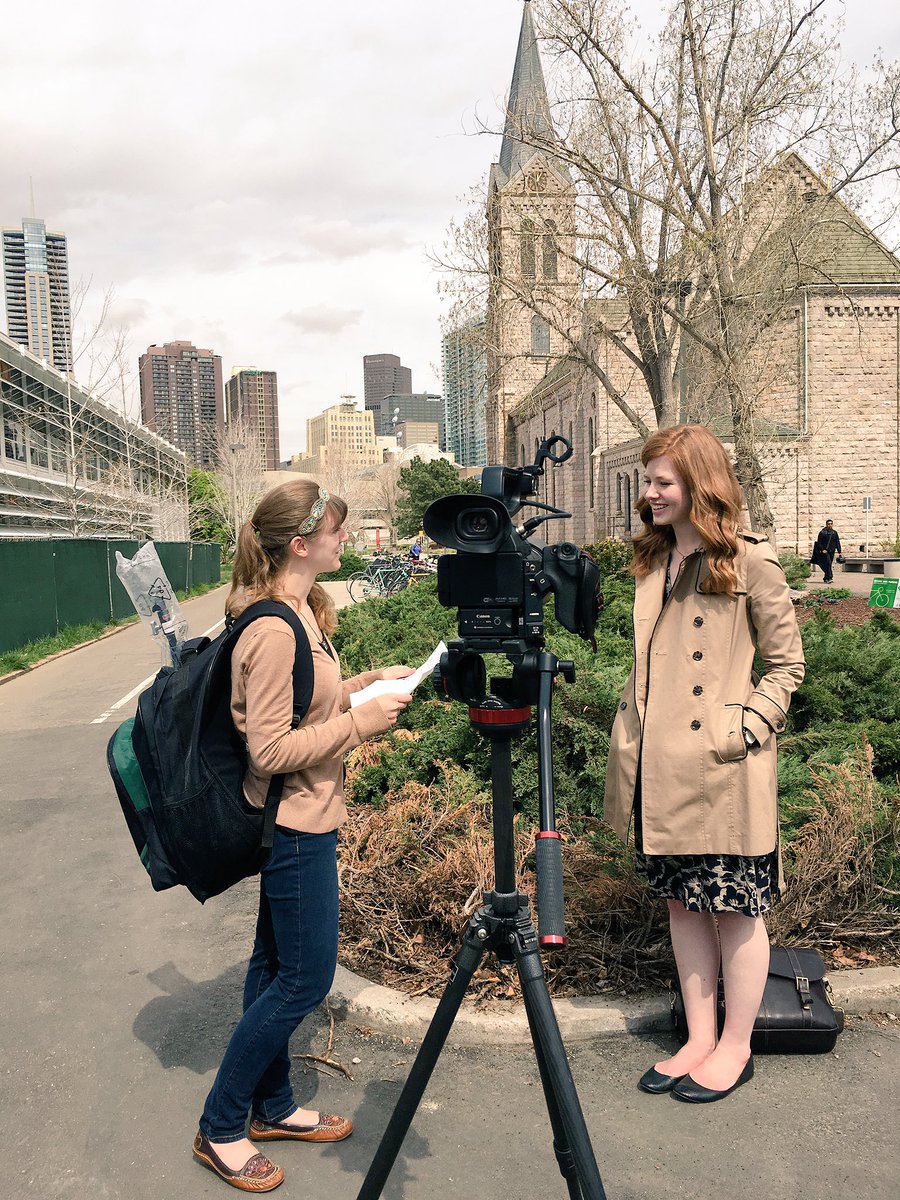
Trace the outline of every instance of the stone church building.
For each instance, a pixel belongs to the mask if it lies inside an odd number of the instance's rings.
[[[555,433],[569,437],[576,449],[571,461],[548,471],[542,497],[574,514],[547,527],[547,539],[589,542],[608,536],[629,537],[640,525],[634,506],[640,484],[640,437],[598,379],[572,352],[562,330],[583,330],[611,383],[649,428],[656,428],[655,411],[639,370],[596,326],[629,338],[629,307],[621,297],[583,301],[576,262],[576,190],[563,159],[533,145],[553,146],[553,127],[530,5],[525,4],[500,157],[491,168],[488,199],[488,250],[491,273],[488,308],[488,461],[521,465],[532,460],[539,441]],[[801,196],[827,205],[827,262],[792,288],[790,300],[765,333],[755,352],[765,365],[755,402],[763,470],[779,548],[806,554],[826,517],[834,520],[847,553],[856,553],[864,542],[867,516],[872,551],[900,532],[900,262],[856,215],[838,199],[829,199],[821,181],[797,156],[782,164]],[[704,420],[728,443],[730,422],[702,396],[702,379],[686,354],[677,374],[682,420]],[[527,287],[544,318],[520,300],[515,277]]]

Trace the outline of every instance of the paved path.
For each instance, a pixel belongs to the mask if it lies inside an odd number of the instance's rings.
[[[105,771],[104,750],[115,720],[93,723],[156,668],[156,650],[142,628],[133,627],[0,686],[0,815],[3,821],[0,946],[0,1101],[3,1193],[15,1200],[190,1200],[225,1195],[223,1184],[191,1161],[189,1149],[199,1111],[238,1012],[243,964],[253,932],[256,884],[249,881],[201,907],[180,890],[154,894],[137,860]],[[695,1107],[638,1093],[634,1080],[671,1044],[666,1035],[616,1036],[571,1045],[572,1066],[610,1200],[757,1200],[761,1194],[812,1199],[896,1200],[900,1190],[897,1114],[900,1107],[900,1034],[895,1023],[853,1023],[833,1056],[760,1060],[757,1079],[721,1105]],[[553,1160],[536,1072],[527,1047],[507,1045],[447,1049],[385,1193],[392,1200],[420,1197],[528,1200],[566,1195]],[[401,1038],[371,1034],[338,1014],[334,1053],[351,1066],[353,1081],[297,1071],[298,1100],[354,1116],[358,1132],[340,1147],[281,1146],[288,1177],[279,1196],[353,1198],[416,1049]],[[185,604],[193,633],[215,624],[224,598],[221,590]],[[294,1050],[324,1050],[326,1027],[319,1013],[298,1032]]]

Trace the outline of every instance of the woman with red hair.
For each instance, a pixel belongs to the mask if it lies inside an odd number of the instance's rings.
[[[721,1099],[753,1076],[750,1038],[768,973],[769,947],[763,914],[777,898],[780,885],[776,773],[776,735],[783,731],[790,697],[802,680],[805,666],[798,627],[784,573],[766,537],[741,529],[742,493],[724,445],[703,425],[679,425],[654,433],[642,447],[643,486],[636,506],[644,527],[634,541],[634,663],[612,730],[605,800],[605,817],[625,841],[633,822],[638,869],[647,877],[650,895],[667,900],[672,940],[688,1025],[688,1041],[674,1056],[656,1063],[638,1082],[643,1090],[701,1103]],[[721,967],[727,1015],[721,1036],[716,1035],[717,982]],[[760,679],[752,669],[758,651],[766,667]]]

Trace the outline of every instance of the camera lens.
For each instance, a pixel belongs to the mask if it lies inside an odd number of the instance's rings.
[[[500,528],[497,513],[487,508],[475,508],[460,513],[457,518],[455,531],[458,538],[462,541],[477,542],[490,540],[496,536]]]

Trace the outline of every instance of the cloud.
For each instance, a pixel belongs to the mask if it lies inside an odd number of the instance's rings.
[[[281,319],[301,332],[315,334],[335,334],[359,323],[363,314],[361,309],[340,309],[322,305],[285,313]]]

